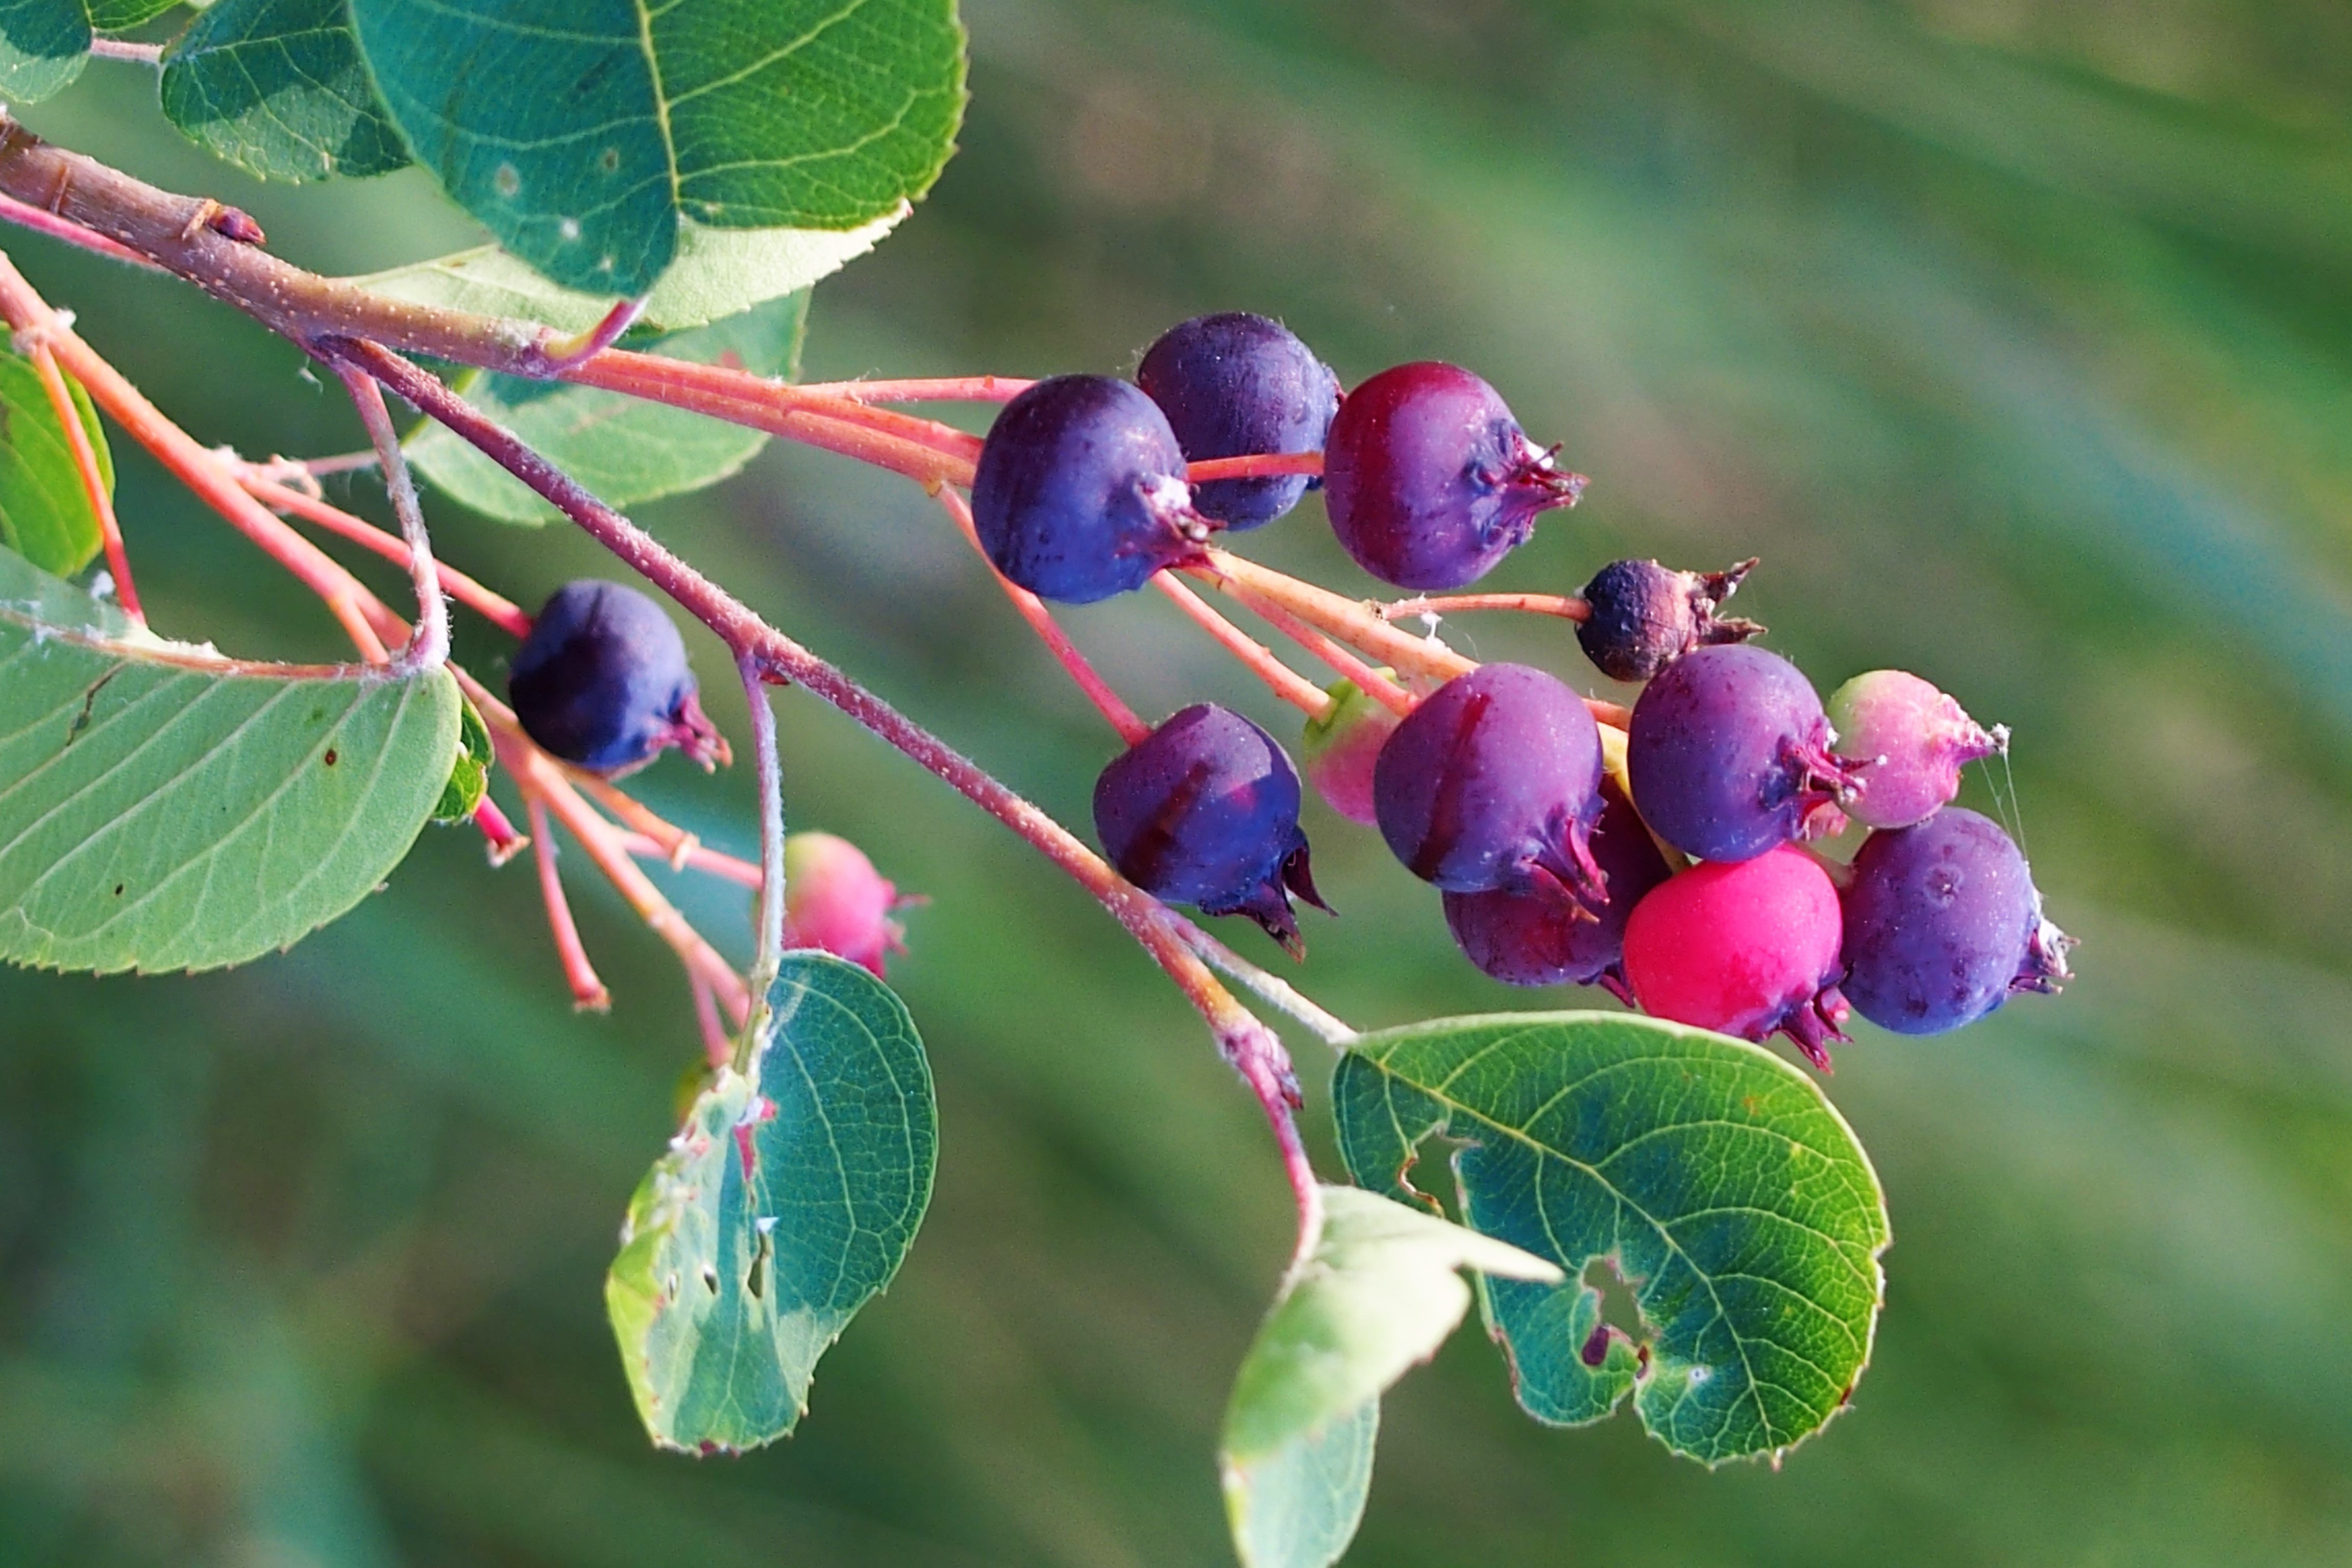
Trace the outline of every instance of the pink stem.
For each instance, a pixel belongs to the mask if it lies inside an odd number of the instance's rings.
[[[5,195],[0,195],[0,218],[83,249],[151,271],[169,273],[169,269],[113,238],[42,208]]]
[[[572,338],[551,340],[544,347],[552,370],[558,374],[574,368],[618,342],[640,317],[647,301],[642,298],[617,301],[595,325]]]
[[[698,973],[690,973],[688,977],[698,1027],[709,1064],[714,1070],[728,1064],[731,1058],[734,1046],[721,1019],[710,984]]]
[[[625,847],[634,856],[671,865],[675,868],[689,868],[713,875],[756,891],[761,884],[761,872],[758,865],[694,844],[688,845],[682,862],[655,839],[641,833],[628,833],[622,839]]]
[[[110,491],[97,460],[96,450],[53,352],[37,332],[25,334],[30,342],[30,358],[66,437],[81,483],[98,524],[119,603],[133,622],[143,626],[145,619],[136,591]]]
[[[1250,637],[1168,572],[1160,572],[1151,581],[1190,617],[1258,677],[1282,700],[1297,707],[1310,718],[1321,718],[1333,706],[1329,695],[1292,670],[1262,644]]]
[[[866,404],[932,401],[955,401],[1001,404],[1011,400],[1034,383],[1029,380],[990,375],[948,378],[908,378],[800,384],[803,393],[836,396]]]
[[[1416,704],[1412,696],[1345,647],[1272,602],[1248,590],[1237,591],[1234,597],[1359,689],[1402,716],[1410,714]]]
[[[344,385],[375,448],[390,500],[402,528],[408,566],[418,608],[416,624],[395,666],[395,673],[404,678],[436,669],[446,661],[449,649],[448,613],[413,479],[401,449],[400,440],[377,383],[359,368],[331,358],[329,362]]]
[[[489,861],[493,868],[501,867],[530,842],[516,828],[492,798],[486,793],[475,809],[472,819],[488,842]]]
[[[161,64],[163,45],[154,43],[142,43],[102,37],[92,37],[89,52],[94,57],[125,61],[154,67]]]
[[[1488,610],[1544,614],[1580,622],[1590,617],[1590,605],[1580,597],[1526,593],[1496,593],[1412,598],[1391,602],[1379,607],[1381,617],[1391,620],[1416,616]]]
[[[558,874],[555,846],[545,806],[536,795],[525,795],[540,886],[554,943],[574,1000],[575,1010],[610,1011],[610,995],[586,954]]]
[[[411,561],[408,547],[397,537],[326,502],[265,477],[269,465],[248,465],[238,476],[246,489],[272,509],[301,518],[353,542],[391,562],[405,565]],[[531,619],[519,606],[460,571],[436,561],[438,581],[448,595],[519,638],[528,636]]]
[[[1194,484],[1223,479],[1303,475],[1320,478],[1324,470],[1324,458],[1321,452],[1296,454],[1256,454],[1198,461],[1187,464],[1186,479]]]

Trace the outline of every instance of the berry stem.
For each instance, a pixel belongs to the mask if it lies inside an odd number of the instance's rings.
[[[544,804],[536,795],[527,794],[524,802],[532,831],[530,840],[553,942],[572,994],[575,1010],[610,1011],[610,994],[593,969],[580,936],[557,870],[557,850]]]
[[[615,343],[640,318],[646,302],[646,297],[616,301],[601,320],[592,327],[571,337],[551,339],[544,348],[553,368],[559,372],[572,369]]]
[[[1241,589],[1234,597],[1369,696],[1388,707],[1401,717],[1409,714],[1416,704],[1413,696],[1337,642],[1259,594]]]
[[[0,194],[0,218],[82,249],[150,271],[168,274],[170,269],[101,233],[42,207]]]
[[[1333,705],[1329,695],[1289,668],[1264,645],[1253,639],[1178,579],[1163,570],[1151,580],[1185,614],[1263,680],[1278,698],[1297,707],[1311,719],[1322,717]]]
[[[118,603],[135,624],[143,626],[146,621],[138,598],[110,489],[99,466],[95,448],[52,351],[37,332],[27,332],[30,359],[66,437],[80,480],[99,526]]]
[[[785,906],[784,819],[774,714],[758,659],[748,652],[739,655],[739,670],[748,705],[761,805],[761,879],[758,894],[755,954],[750,980],[753,1014],[734,1050],[733,1064],[736,1072],[749,1075],[771,1032],[770,998],[781,966],[784,940]]]
[[[1318,452],[1292,454],[1256,454],[1191,462],[1186,467],[1186,479],[1192,484],[1225,479],[1305,475],[1318,478],[1323,474],[1323,453]]]
[[[276,511],[294,515],[359,545],[386,560],[407,565],[411,552],[399,538],[347,511],[268,477],[275,465],[245,464],[237,476],[246,489]],[[467,574],[436,560],[434,566],[444,592],[518,638],[528,635],[531,620],[519,606]]]
[[[389,496],[405,542],[406,557],[418,607],[417,623],[393,672],[398,678],[425,674],[446,663],[450,647],[448,616],[417,493],[380,387],[373,378],[342,360],[330,358],[329,363],[343,384],[374,447]]]
[[[485,793],[476,808],[471,818],[487,841],[489,862],[494,868],[503,866],[530,841],[517,830],[492,797]]]
[[[1486,610],[1521,612],[1553,616],[1581,623],[1590,617],[1590,605],[1581,597],[1523,593],[1495,593],[1413,598],[1396,601],[1381,605],[1378,612],[1383,619],[1391,621],[1408,616]]]
[[[1031,380],[991,375],[945,378],[910,378],[812,384],[802,384],[798,390],[805,394],[836,396],[865,404],[931,401],[949,401],[1001,404],[1009,401],[1034,384]]]
[[[687,847],[682,859],[653,838],[642,833],[633,832],[624,835],[623,842],[629,853],[641,858],[660,861],[677,869],[696,869],[756,891],[761,884],[761,873],[759,866],[701,846],[687,835]]]
[[[1151,730],[1121,699],[1058,625],[1048,607],[1035,595],[1007,579],[987,561],[968,501],[955,489],[942,486],[936,491],[937,499],[1010,600],[1072,679],[1127,745],[1133,746],[1150,736]]]
[[[1205,962],[1235,980],[1266,1002],[1299,1022],[1336,1049],[1346,1050],[1360,1033],[1309,999],[1288,982],[1245,959],[1189,920],[1182,921],[1186,941]]]

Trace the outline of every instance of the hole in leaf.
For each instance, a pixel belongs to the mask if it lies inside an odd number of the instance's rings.
[[[1648,1364],[1647,1329],[1642,1318],[1633,1286],[1621,1274],[1614,1255],[1605,1255],[1590,1259],[1580,1278],[1581,1283],[1600,1295],[1600,1320],[1580,1353],[1586,1366],[1597,1368],[1606,1361],[1610,1339],[1620,1338],[1635,1346],[1645,1372]]]
[[[719,1278],[716,1268],[710,1265],[705,1263],[700,1271],[700,1278],[708,1291],[715,1296],[719,1289]]]
[[[763,1229],[758,1237],[755,1249],[747,1273],[746,1285],[750,1294],[756,1300],[763,1298],[768,1271],[772,1250],[772,1241]]]

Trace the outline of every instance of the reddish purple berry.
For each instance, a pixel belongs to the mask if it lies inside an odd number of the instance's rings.
[[[729,748],[699,708],[698,689],[678,630],[659,605],[643,593],[616,583],[583,579],[562,586],[546,601],[511,661],[509,697],[523,729],[546,752],[584,769],[614,775],[635,770],[667,747],[677,746],[707,768],[729,758]]]
[[[905,952],[903,927],[890,916],[907,901],[890,881],[882,878],[866,854],[851,842],[830,834],[808,832],[790,835],[785,841],[785,939],[788,946],[823,949],[884,976],[887,954]]]
[[[1496,662],[1457,678],[1421,702],[1391,736],[1375,764],[1374,800],[1379,825],[1392,852],[1413,874],[1450,892],[1549,889],[1598,906],[1606,895],[1588,846],[1590,829],[1601,808],[1601,746],[1596,724],[1580,697],[1552,676],[1528,666]]]
[[[1957,1028],[1997,1009],[2013,990],[2054,993],[2068,976],[2063,957],[2072,941],[2046,920],[2025,858],[2001,827],[1977,813],[1951,806],[1913,826],[1873,833],[1857,855],[1843,902],[1846,993],[1864,1016],[1894,1032],[1922,1036]]]
[[[1136,377],[1140,387],[1163,410],[1188,461],[1264,454],[1304,454],[1322,450],[1340,396],[1336,377],[1293,332],[1266,317],[1241,311],[1195,317],[1165,331],[1144,354]],[[1211,480],[1194,488],[1194,505],[1234,531],[1258,527],[1290,511],[1311,483],[1306,475]]]
[[[1306,722],[1302,744],[1306,775],[1327,804],[1342,816],[1367,826],[1378,824],[1373,794],[1375,767],[1381,749],[1402,720],[1394,710],[1344,679],[1326,689],[1333,702],[1329,710]]]
[[[1096,375],[1062,375],[1035,383],[1005,405],[989,433],[977,465],[971,498],[976,529],[990,560],[1006,578],[1052,602],[1084,605],[1139,587],[1162,568],[1193,560],[1216,524],[1194,510],[1186,482],[1184,455],[1158,405],[1129,383]]]
[[[1659,837],[1694,858],[1722,862],[1750,859],[1782,843],[1838,831],[1844,820],[1837,808],[1862,790],[1860,774],[1829,751],[1834,738],[1817,695],[1795,665],[1769,651],[1745,645],[1700,647],[1674,661],[1648,683],[1633,709],[1628,741],[1628,763],[1634,803]]]
[[[1302,796],[1297,774],[1276,741],[1251,721],[1223,707],[1202,703],[1181,710],[1106,767],[1095,786],[1094,811],[1098,835],[1112,863],[1129,880],[1164,900],[1194,905],[1209,915],[1244,913],[1296,954],[1303,951],[1286,889],[1328,910],[1311,880],[1307,840],[1297,823]]]
[[[1465,369],[1437,362],[1417,362],[1381,372],[1347,395],[1331,425],[1326,452],[1327,506],[1339,541],[1361,567],[1384,582],[1419,591],[1451,589],[1475,581],[1531,536],[1535,517],[1548,509],[1573,505],[1587,481],[1557,467],[1549,454],[1532,444],[1495,389]]]
[[[1624,969],[1639,1006],[1654,1016],[1760,1042],[1775,1032],[1787,1033],[1823,1071],[1831,1066],[1825,1041],[1846,1038],[1839,1030],[1849,1011],[1839,992],[1841,920],[1837,892],[1823,867],[1801,848],[1783,845],[1751,859],[1701,864],[1656,886],[1633,910],[1624,934]]]
[[[1756,563],[1753,557],[1721,573],[1699,574],[1666,569],[1654,560],[1619,560],[1602,568],[1581,591],[1590,613],[1578,628],[1578,641],[1596,667],[1612,679],[1628,683],[1648,680],[1674,660],[1699,647],[1738,642],[1762,633],[1765,627],[1748,619],[1716,616]]]
[[[1487,975],[1513,985],[1600,984],[1622,1000],[1631,1002],[1622,966],[1624,930],[1633,910],[1651,889],[1668,878],[1668,867],[1644,826],[1613,783],[1604,778],[1601,789],[1604,805],[1591,838],[1592,855],[1605,879],[1607,896],[1597,915],[1547,892],[1489,891],[1443,895],[1447,924],[1463,952]]]
[[[1832,696],[1826,712],[1839,738],[1838,751],[1867,768],[1867,789],[1848,808],[1853,817],[1874,828],[1898,828],[1922,822],[1958,795],[1963,764],[2006,749],[2007,731],[1997,728],[1990,732],[1976,723],[1953,699],[1917,676],[1895,670],[1878,670],[1853,678]]]

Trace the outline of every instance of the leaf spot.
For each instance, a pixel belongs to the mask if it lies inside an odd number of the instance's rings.
[[[322,759],[325,764],[330,767],[336,765],[339,760],[339,753],[336,748],[331,747],[325,751]]]
[[[510,199],[518,195],[521,187],[520,175],[512,163],[501,163],[494,174],[494,186],[499,195]]]

